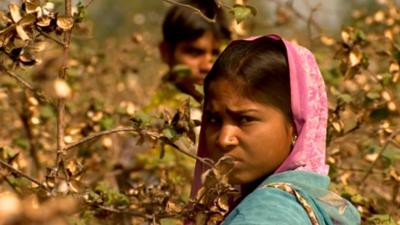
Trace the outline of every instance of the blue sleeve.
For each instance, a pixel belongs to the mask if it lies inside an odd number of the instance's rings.
[[[281,190],[273,188],[261,188],[255,190],[244,199],[242,201],[226,218],[223,223],[223,225],[296,225],[311,225],[311,222],[307,214],[302,205],[298,203],[294,196]]]

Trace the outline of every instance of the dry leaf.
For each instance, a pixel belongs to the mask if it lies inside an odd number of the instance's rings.
[[[26,33],[22,26],[16,26],[16,30],[18,35],[21,39],[25,41],[26,40],[30,40],[30,36]]]
[[[324,35],[322,35],[320,39],[322,43],[326,45],[327,46],[331,46],[335,44],[335,40],[334,39]]]
[[[37,22],[36,24],[39,26],[44,27],[46,27],[50,25],[51,23],[51,18],[50,18],[46,16],[42,16],[44,17],[40,17]]]
[[[376,159],[377,161],[377,159],[379,155],[378,153],[373,153],[365,155],[364,159],[369,162],[374,162]]]
[[[217,170],[218,174],[222,175],[226,175],[233,169],[234,165],[234,159],[232,157],[226,156],[222,156],[215,165],[215,169]]]
[[[345,44],[350,45],[350,35],[348,31],[343,30],[341,33],[342,40]]]
[[[229,199],[227,195],[224,195],[220,197],[217,200],[217,205],[219,209],[226,213],[227,212],[229,211],[229,204],[228,199]]]
[[[72,29],[73,25],[73,19],[72,17],[62,16],[58,16],[57,19],[57,26],[61,28],[62,30],[67,31]]]
[[[25,11],[29,14],[37,12],[41,10],[40,6],[40,2],[38,1],[26,1],[24,2],[25,6]]]
[[[16,4],[11,3],[10,5],[9,3],[9,9],[11,16],[11,17],[15,24],[16,23],[20,21],[22,17],[20,13],[20,7]]]
[[[361,61],[363,56],[361,51],[360,50],[356,48],[355,50],[354,48],[354,50],[350,52],[349,56],[349,60],[351,67],[357,66]]]
[[[334,129],[338,132],[341,132],[342,128],[341,124],[338,122],[333,122],[332,125]]]
[[[213,170],[207,170],[204,174],[203,172],[201,179],[204,187],[208,188],[212,187],[216,184],[217,184],[219,180],[217,178]]]

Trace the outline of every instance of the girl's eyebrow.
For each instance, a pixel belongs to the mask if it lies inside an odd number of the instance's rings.
[[[232,109],[226,109],[227,113],[230,114],[242,114],[254,112],[258,112],[258,110],[256,109],[240,109],[236,110]],[[208,109],[207,106],[204,110],[204,113],[214,113],[217,111],[210,109]]]
[[[231,109],[227,109],[225,110],[229,113],[227,114],[244,114],[254,112],[258,112],[258,110],[256,109],[243,109],[243,110],[241,109],[237,110]]]

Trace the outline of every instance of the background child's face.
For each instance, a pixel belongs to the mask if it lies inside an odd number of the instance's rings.
[[[229,177],[231,183],[236,184],[245,184],[250,183],[266,175],[273,173],[277,168],[287,157],[290,151],[290,147],[293,133],[293,129],[283,114],[276,108],[265,104],[256,102],[240,95],[232,84],[233,83],[226,80],[216,80],[211,83],[208,89],[209,93],[205,105],[204,118],[204,123],[206,147],[210,152],[213,159],[217,160],[224,155],[233,157],[235,161],[234,168]]]
[[[178,43],[172,51],[167,58],[163,57],[167,62],[171,68],[176,65],[181,64],[188,66],[191,70],[191,76],[184,78],[183,83],[190,85],[195,84],[203,84],[203,80],[210,70],[217,55],[219,54],[220,40],[216,39],[211,32],[206,32],[199,38],[193,41],[186,41]]]

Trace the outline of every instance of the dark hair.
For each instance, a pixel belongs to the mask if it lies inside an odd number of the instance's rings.
[[[288,121],[292,121],[290,86],[289,68],[286,56],[286,49],[284,43],[280,40],[276,40],[265,37],[261,37],[251,41],[243,40],[233,41],[221,54],[206,77],[204,83],[205,102],[207,102],[210,84],[214,81],[221,79],[226,79],[231,81],[240,94],[254,101],[271,105],[278,109],[287,117]]]
[[[181,3],[189,4],[201,10],[208,18],[216,18],[216,22],[210,22],[208,21],[193,10],[182,6],[176,5],[169,9],[163,23],[162,27],[163,37],[164,41],[174,47],[175,47],[177,43],[184,41],[192,41],[202,36],[206,31],[211,31],[216,39],[230,39],[230,33],[225,16],[222,10],[215,6],[203,3],[200,1],[186,2]]]

